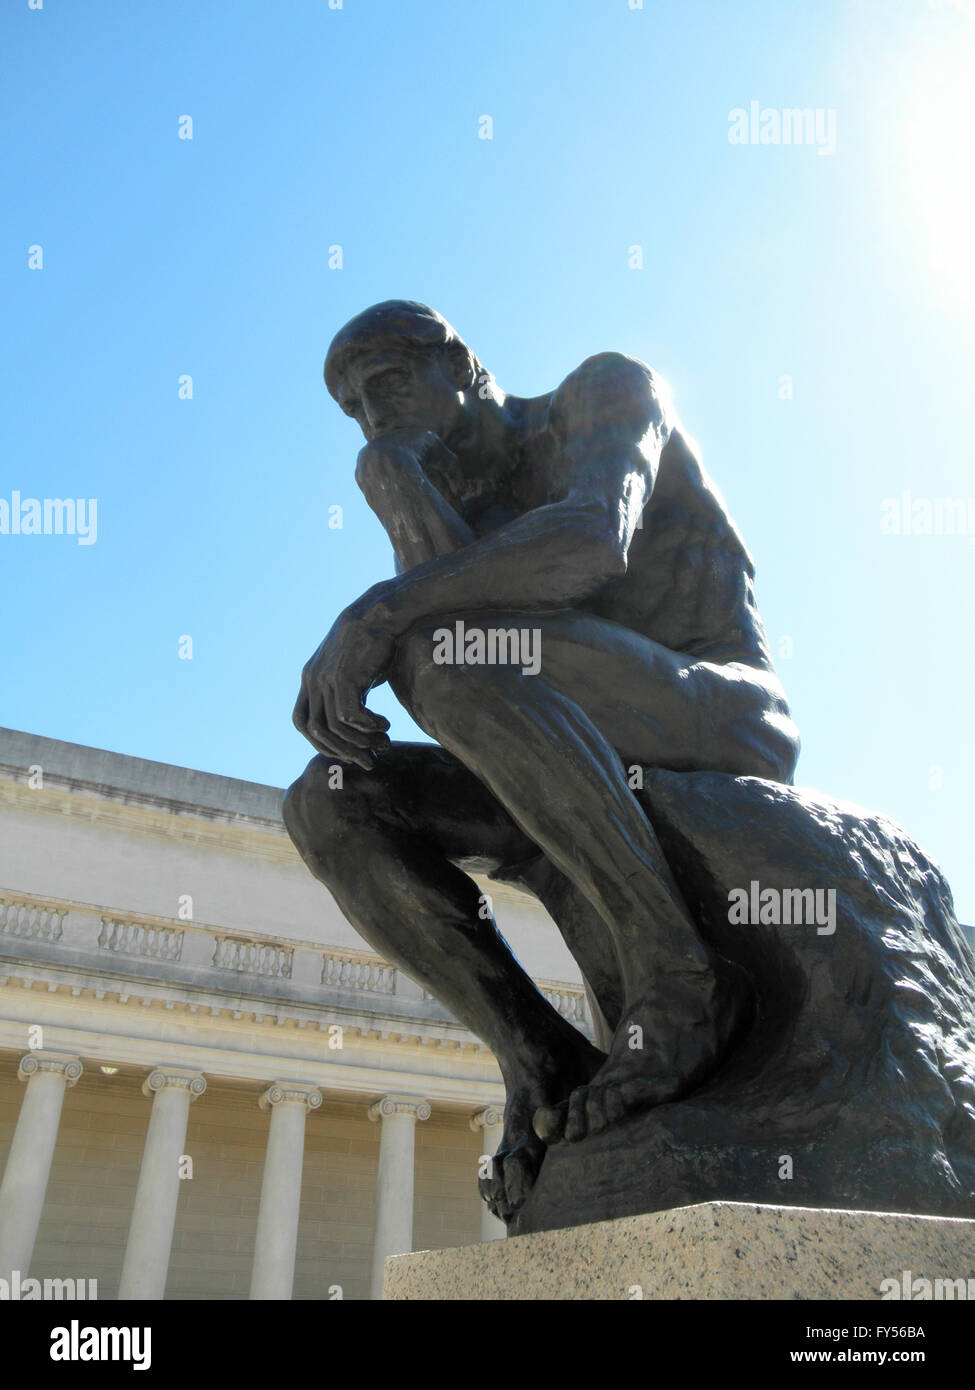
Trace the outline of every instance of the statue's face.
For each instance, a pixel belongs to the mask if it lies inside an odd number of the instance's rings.
[[[441,354],[436,352],[412,353],[398,347],[387,347],[351,362],[344,371],[339,387],[339,401],[343,410],[358,422],[367,441],[393,430],[412,427],[432,431],[443,440],[456,424],[462,412],[463,397]]]

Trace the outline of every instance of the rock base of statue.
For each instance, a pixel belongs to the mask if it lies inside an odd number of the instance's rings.
[[[599,1135],[549,1148],[533,1191],[508,1228],[520,1234],[715,1201],[975,1217],[975,957],[954,915],[948,883],[919,847],[892,821],[827,797],[759,779],[649,771],[642,798],[698,929],[737,982],[742,1001],[740,1038],[708,1085],[671,1104],[626,1117]]]
[[[975,1296],[975,1220],[715,1202],[464,1247],[393,1257],[386,1262],[384,1296],[388,1300],[542,1300],[727,1299],[731,1300],[832,1299],[870,1300],[967,1298]]]

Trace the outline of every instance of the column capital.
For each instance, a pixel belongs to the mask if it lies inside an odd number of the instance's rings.
[[[421,1097],[402,1095],[387,1095],[369,1107],[368,1116],[371,1121],[403,1114],[412,1116],[417,1120],[423,1121],[431,1116],[431,1107],[428,1101]]]
[[[259,1098],[259,1107],[264,1110],[282,1103],[292,1102],[303,1103],[310,1111],[319,1108],[323,1102],[322,1092],[316,1087],[298,1082],[288,1081],[279,1081],[272,1084]]]
[[[83,1073],[83,1065],[78,1057],[65,1053],[60,1053],[49,1050],[39,1050],[30,1052],[21,1058],[18,1069],[19,1080],[27,1081],[34,1075],[43,1072],[63,1074],[67,1086],[70,1087],[77,1083]]]
[[[503,1124],[504,1116],[503,1107],[489,1106],[480,1110],[470,1117],[469,1124],[472,1131],[476,1132],[481,1129],[494,1127]]]
[[[191,1101],[204,1093],[207,1085],[205,1078],[201,1073],[192,1069],[166,1066],[154,1068],[142,1085],[143,1094],[148,1098],[168,1087],[188,1091]]]

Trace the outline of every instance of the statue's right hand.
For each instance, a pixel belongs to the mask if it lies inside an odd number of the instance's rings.
[[[385,586],[378,585],[339,616],[329,633],[303,669],[301,687],[292,717],[296,728],[321,754],[337,756],[370,772],[376,754],[388,747],[388,720],[366,708],[365,697],[373,685],[382,682],[394,653],[394,640],[383,621],[376,601]]]
[[[356,481],[368,501],[371,493],[384,488],[392,473],[401,476],[412,467],[422,467],[423,460],[434,451],[443,448],[438,437],[430,431],[412,428],[401,428],[389,432],[370,441],[358,452],[355,475]]]
[[[434,432],[402,427],[372,440],[359,452],[355,478],[367,502],[384,527],[394,549],[398,574],[469,544],[475,537],[458,509],[457,494],[463,492],[458,460]]]

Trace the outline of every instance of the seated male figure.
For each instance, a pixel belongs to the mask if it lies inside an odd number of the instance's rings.
[[[285,798],[285,822],[301,854],[366,941],[435,995],[498,1059],[508,1092],[504,1141],[485,1191],[494,1210],[507,1217],[524,1200],[548,1145],[600,1131],[633,1110],[676,1098],[704,1082],[724,1056],[738,1020],[739,994],[698,934],[634,788],[633,769],[711,770],[791,782],[799,740],[756,607],[751,557],[648,366],[613,351],[588,358],[552,392],[529,399],[506,394],[438,313],[411,301],[388,301],[357,315],[333,340],[324,366],[327,388],[366,436],[355,476],[395,549],[397,576],[377,584],[342,613],[305,668],[293,719],[319,753]],[[561,929],[596,1002],[601,1051],[558,1015],[519,966],[485,909],[471,869],[516,882],[536,893]],[[465,630],[529,629],[536,635],[537,665],[444,663],[442,634],[462,620]],[[366,694],[384,680],[434,744],[390,744],[385,720],[366,709]]]

